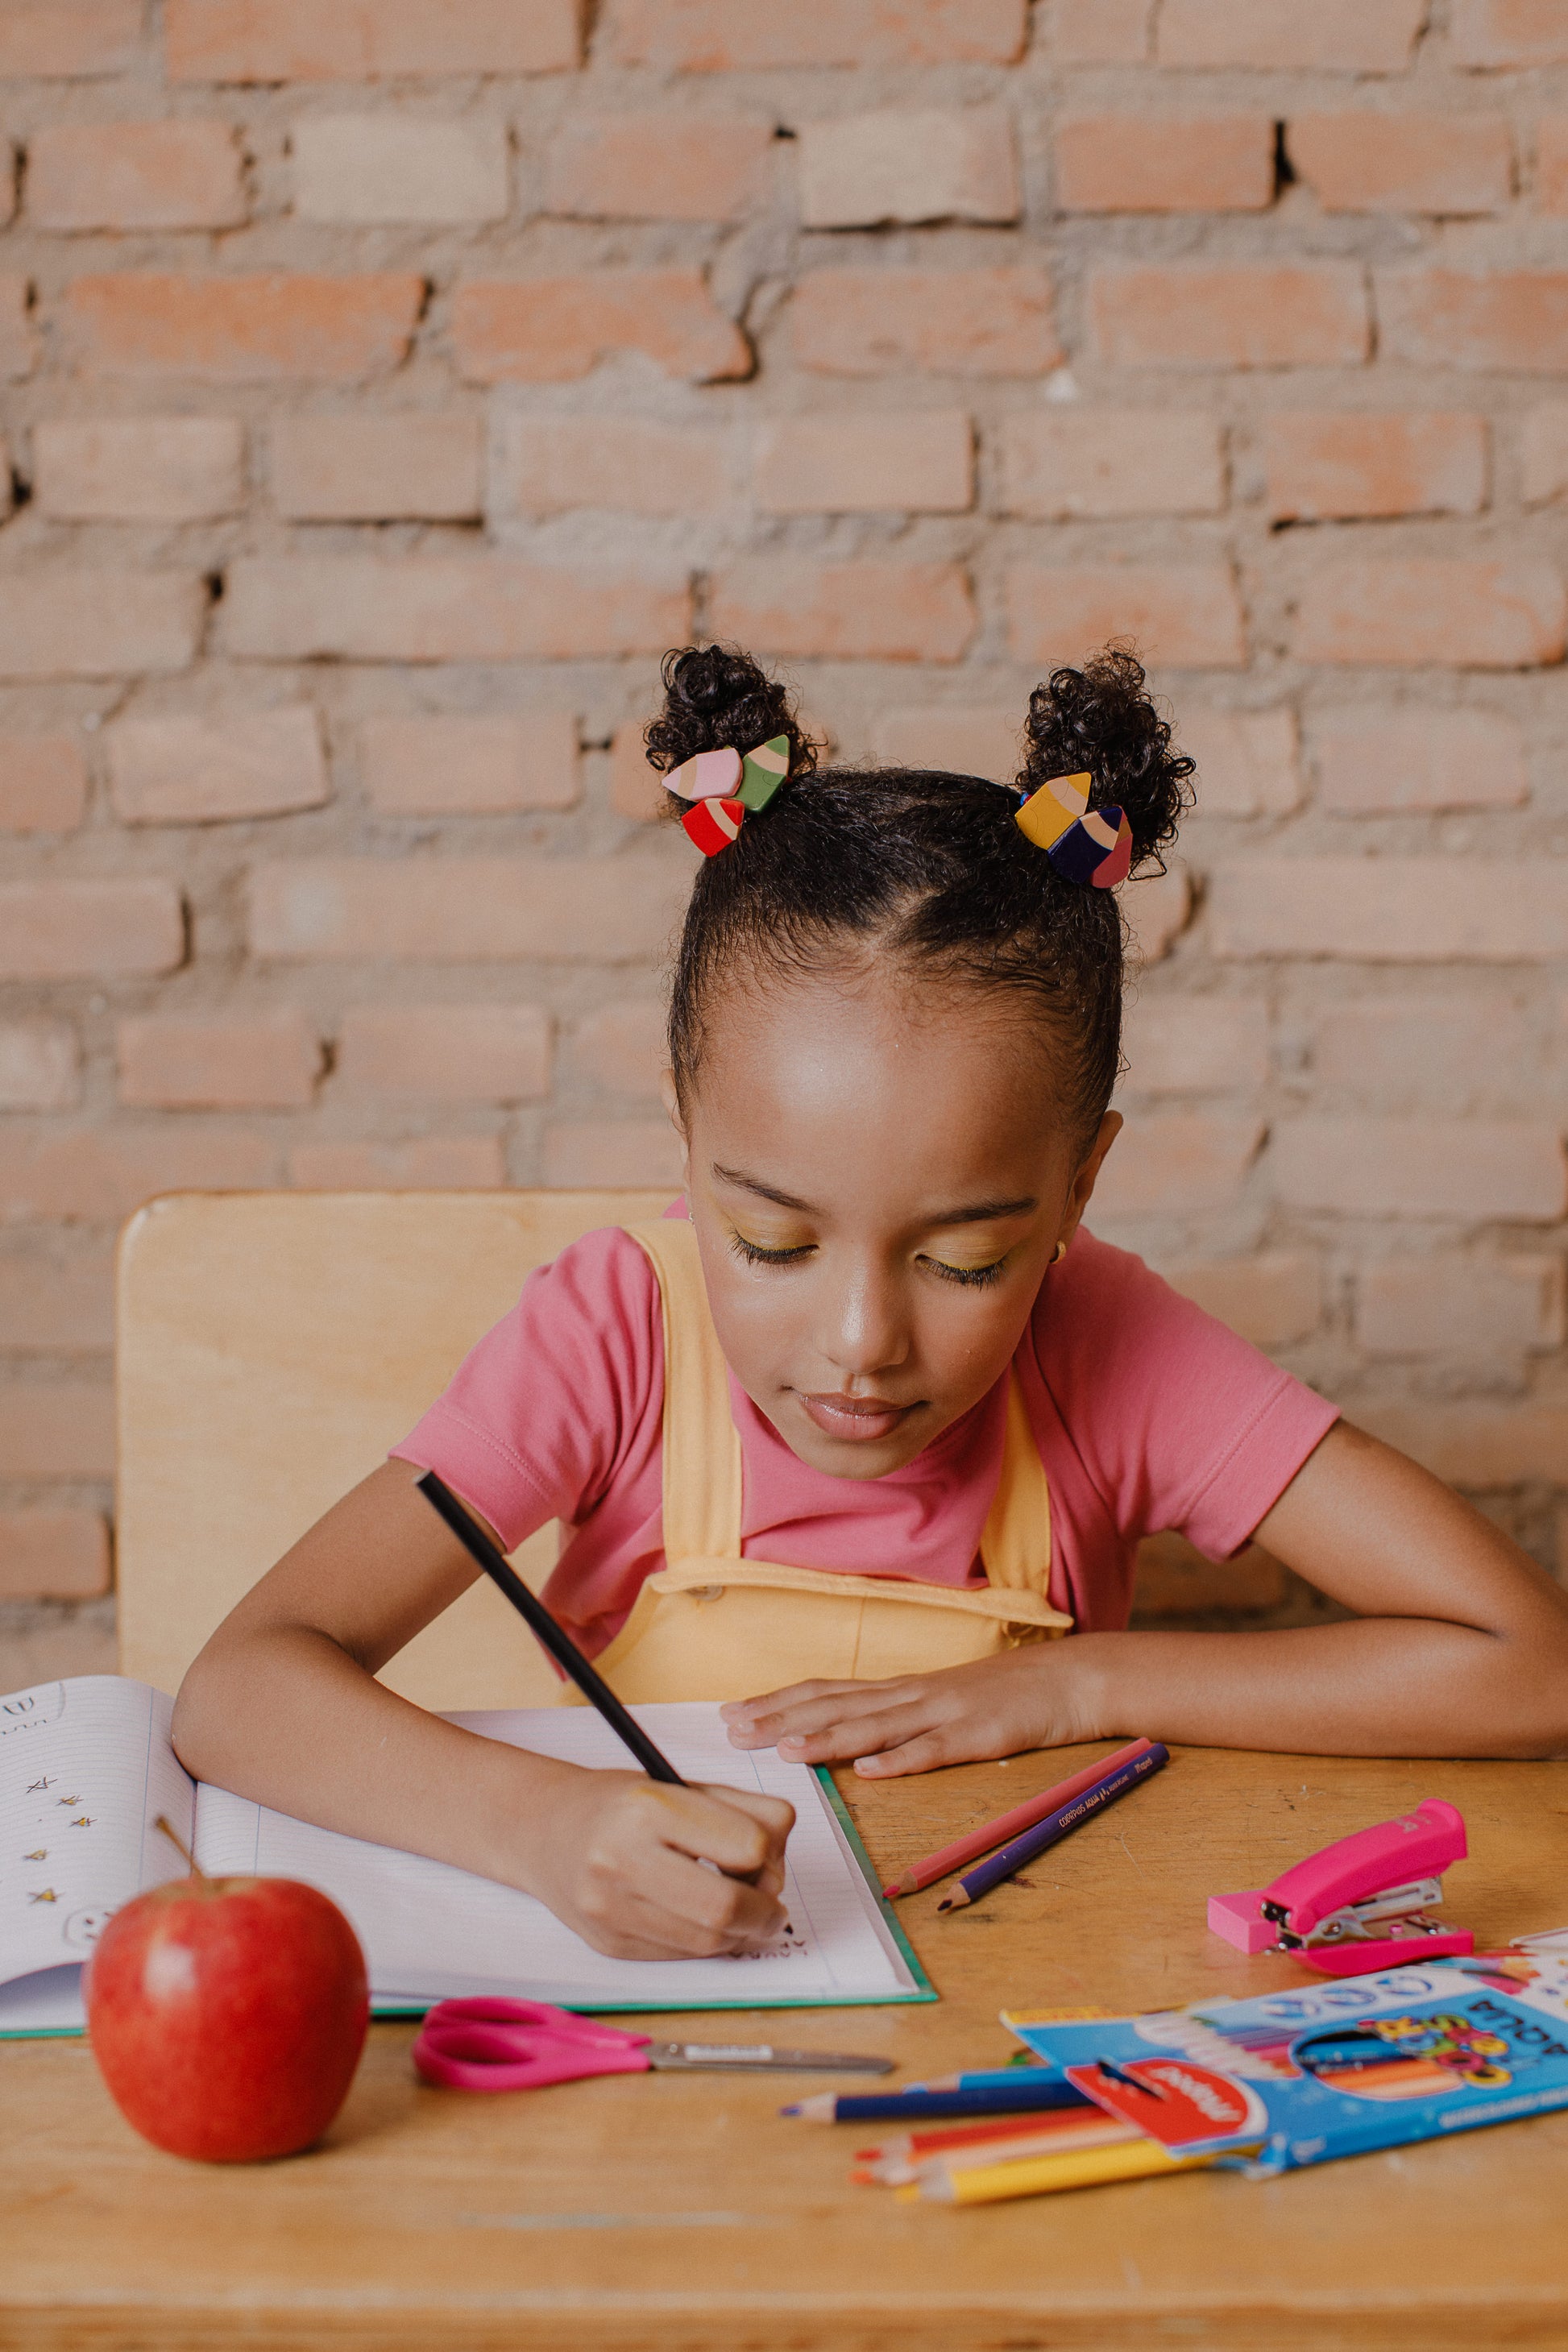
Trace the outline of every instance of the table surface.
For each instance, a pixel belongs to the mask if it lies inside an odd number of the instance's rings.
[[[1212,2173],[957,2211],[849,2185],[848,2158],[867,2129],[780,2120],[776,2081],[673,2075],[611,2078],[488,2100],[420,2087],[408,2063],[409,2026],[375,2026],[354,2091],[326,2142],[302,2158],[237,2170],[185,2165],[142,2144],[111,2107],[84,2042],[60,2040],[0,2047],[0,2347],[195,2352],[195,2347],[331,2347],[698,2352],[1072,2352],[1158,2347],[1453,2352],[1479,2344],[1568,2347],[1568,2112],[1261,2183]],[[1139,1792],[968,1911],[938,1918],[939,1887],[903,1902],[900,1912],[942,1999],[925,2007],[792,2012],[791,2032],[820,2045],[885,2051],[908,2080],[1011,2054],[999,2007],[1093,2004],[1121,2012],[1302,1982],[1292,1963],[1239,1956],[1205,1933],[1206,1894],[1260,1883],[1333,1838],[1437,1796],[1463,1809],[1474,1856],[1447,1880],[1453,1914],[1486,1945],[1568,1921],[1568,1764],[1387,1763],[1186,1750]],[[890,1872],[1075,1769],[1088,1750],[1059,1751],[846,1791],[874,1861]],[[777,2026],[763,2011],[715,2023],[722,2038],[766,2038]]]

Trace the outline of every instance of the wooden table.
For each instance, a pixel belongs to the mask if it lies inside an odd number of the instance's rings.
[[[1375,2352],[1460,2352],[1478,2344],[1568,2347],[1568,2112],[1264,2183],[1200,2175],[957,2212],[848,2185],[847,2157],[864,2132],[778,2120],[778,2086],[761,2078],[628,2077],[485,2100],[421,2089],[408,2066],[408,2027],[378,2026],[345,2113],[318,2152],[264,2168],[197,2168],[144,2147],[113,2111],[80,2042],[0,2048],[0,2347],[189,2352],[210,2347],[480,2347],[489,2352],[1040,2352],[1375,2347]],[[923,2009],[802,2012],[791,2030],[823,2044],[886,2050],[910,2078],[1010,2054],[995,2012],[1004,2002],[1149,2008],[1301,1981],[1289,1962],[1243,1959],[1205,1932],[1206,1894],[1265,1882],[1302,1853],[1432,1795],[1465,1811],[1475,1858],[1450,1874],[1454,1912],[1485,1943],[1568,1921],[1568,1765],[1385,1764],[1188,1751],[1137,1795],[970,1911],[938,1920],[934,1889],[901,1907],[942,2000]],[[892,1868],[1070,1770],[1082,1757],[1060,1753],[847,1791],[874,1858]],[[721,2021],[724,2038],[770,2032],[762,2013]]]

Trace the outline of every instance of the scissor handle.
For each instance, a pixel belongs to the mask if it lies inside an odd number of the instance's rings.
[[[649,2037],[635,2035],[552,2006],[496,1997],[448,2000],[437,2004],[426,2015],[411,2053],[418,2074],[434,2085],[489,2093],[541,2086],[600,2074],[647,2070]]]

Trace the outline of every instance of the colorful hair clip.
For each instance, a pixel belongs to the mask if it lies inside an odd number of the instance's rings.
[[[1049,780],[1023,802],[1015,819],[1027,838],[1046,851],[1058,869],[1074,882],[1100,888],[1116,887],[1129,874],[1133,844],[1131,827],[1122,809],[1113,805],[1091,812],[1087,805],[1093,776],[1084,772]]]
[[[747,812],[740,798],[726,797],[700,799],[682,815],[681,824],[689,837],[706,857],[716,856],[737,838]]]
[[[742,772],[742,755],[731,746],[697,753],[663,777],[664,788],[679,797],[694,803],[732,796],[741,782]]]
[[[790,772],[790,743],[788,736],[780,735],[769,740],[745,754],[739,797],[747,809],[756,813],[766,807]]]

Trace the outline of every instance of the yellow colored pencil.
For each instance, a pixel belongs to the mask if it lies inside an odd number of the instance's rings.
[[[949,2173],[934,2165],[923,2171],[919,2183],[895,2191],[899,2197],[970,2205],[1199,2168],[1214,2161],[1212,2157],[1176,2158],[1155,2140],[1143,2137],[1136,2141],[1053,2154]]]

